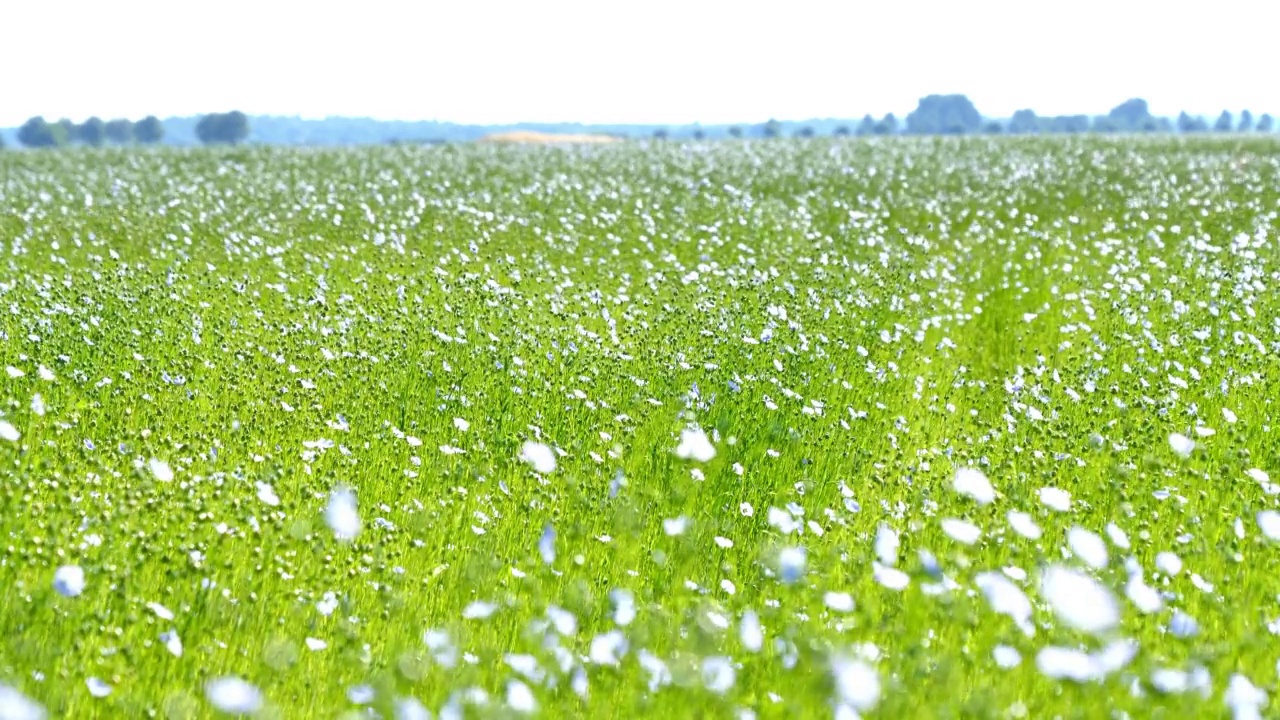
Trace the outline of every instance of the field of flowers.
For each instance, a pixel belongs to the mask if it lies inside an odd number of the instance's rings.
[[[571,149],[482,146],[421,149],[9,152],[0,161],[0,718],[85,717],[637,717],[1256,717],[1280,706],[1280,494],[1276,356],[1280,351],[1280,144],[1268,139],[1070,138],[629,144]]]

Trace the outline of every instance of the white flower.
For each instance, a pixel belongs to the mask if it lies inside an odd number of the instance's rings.
[[[826,592],[824,596],[824,604],[829,608],[835,611],[845,613],[852,612],[855,608],[855,604],[853,598],[848,593],[834,592]]]
[[[0,720],[45,720],[46,712],[43,706],[32,700],[16,689],[0,682]]]
[[[1185,458],[1189,457],[1195,449],[1196,445],[1195,441],[1179,433],[1171,433],[1168,438],[1169,445],[1174,453],[1180,457]]]
[[[1126,587],[1126,594],[1135,607],[1142,613],[1147,614],[1158,612],[1164,606],[1159,592],[1145,584],[1140,575],[1134,574],[1128,581]]]
[[[1054,510],[1061,512],[1066,512],[1070,510],[1071,504],[1071,499],[1070,494],[1066,491],[1058,488],[1050,487],[1045,487],[1038,491],[1039,498],[1042,504]]]
[[[533,470],[540,474],[548,474],[554,471],[557,463],[555,454],[549,446],[531,441],[526,441],[522,447],[519,459],[532,466]]]
[[[518,680],[513,679],[508,682],[506,692],[506,702],[509,708],[517,713],[528,714],[537,710],[537,704],[532,692],[526,684]]]
[[[637,614],[634,596],[630,591],[622,588],[616,588],[609,593],[615,608],[613,618],[616,624],[624,627],[633,622]]]
[[[998,667],[1005,669],[1011,669],[1018,666],[1021,662],[1021,654],[1013,647],[1006,645],[997,645],[993,651],[993,657]]]
[[[1095,569],[1104,569],[1108,563],[1108,553],[1104,542],[1098,535],[1077,526],[1071,528],[1068,532],[1068,543],[1071,550],[1081,561]]]
[[[995,499],[995,490],[987,477],[982,471],[971,468],[959,468],[954,475],[953,486],[958,493],[973,498],[979,505],[987,505]]]
[[[1280,513],[1270,510],[1259,511],[1256,517],[1257,523],[1263,535],[1270,540],[1275,541],[1280,540]]]
[[[262,707],[263,699],[261,692],[256,687],[237,677],[223,677],[209,682],[206,686],[206,695],[211,704],[220,711],[230,714],[251,714],[256,712]]]
[[[456,429],[461,432],[465,432],[469,430],[470,424],[468,421],[462,418],[455,418],[453,419],[453,423]]]
[[[114,688],[101,679],[95,677],[91,677],[86,679],[86,685],[91,695],[96,698],[101,698],[109,696]]]
[[[462,615],[463,619],[476,619],[481,620],[489,618],[499,607],[495,604],[484,601],[474,601],[464,608]]]
[[[618,666],[620,662],[620,657],[625,654],[628,644],[624,635],[619,630],[614,630],[607,633],[595,636],[590,643],[588,656],[592,663],[599,665]]]
[[[353,704],[360,705],[366,705],[371,703],[375,698],[375,691],[371,686],[365,685],[358,685],[349,688],[347,692],[347,697]]]
[[[80,566],[72,565],[67,565],[58,568],[54,573],[53,586],[56,592],[66,597],[76,597],[82,593],[86,584],[85,574]]]
[[[780,550],[778,560],[781,580],[785,583],[795,583],[802,577],[805,571],[806,557],[806,552],[804,548],[788,547]]]
[[[550,565],[554,563],[556,556],[556,550],[555,546],[556,534],[554,527],[548,523],[538,541],[538,550],[544,564]]]
[[[1231,677],[1227,690],[1224,695],[1225,702],[1231,709],[1235,720],[1243,720],[1261,717],[1260,709],[1267,704],[1267,693],[1255,686],[1244,675],[1236,674]]]
[[[1157,554],[1155,561],[1156,567],[1165,574],[1172,577],[1178,575],[1183,567],[1183,563],[1180,557],[1172,552],[1164,551]]]
[[[155,479],[160,482],[171,482],[174,478],[174,473],[171,467],[165,461],[152,457],[149,461],[149,469]]]
[[[1237,415],[1231,410],[1227,408],[1222,408],[1222,413],[1224,418],[1229,424],[1233,424],[1237,422]]]
[[[876,582],[887,589],[898,591],[902,591],[909,585],[910,579],[907,574],[895,568],[873,563],[873,576]]]
[[[321,615],[326,617],[330,616],[339,605],[338,599],[334,593],[330,591],[325,593],[320,601],[316,605],[317,610]]]
[[[950,537],[954,540],[966,545],[972,545],[977,542],[981,535],[981,530],[975,525],[963,520],[951,518],[946,518],[941,521],[942,530]]]
[[[761,649],[763,642],[763,632],[758,615],[752,610],[748,610],[743,613],[740,625],[740,638],[744,648],[753,653],[757,652]]]
[[[328,646],[326,641],[317,638],[307,637],[304,642],[308,649],[314,652],[325,650]]]
[[[147,606],[156,616],[163,620],[173,620],[175,616],[173,612],[162,604],[154,602],[148,602]]]
[[[860,712],[866,712],[875,708],[879,701],[881,689],[879,677],[875,670],[863,661],[854,659],[836,658],[832,664],[832,669],[836,694],[840,704],[847,705]]]
[[[354,539],[360,532],[362,526],[355,495],[348,487],[338,487],[331,495],[325,511],[326,521],[338,540],[347,541]]]
[[[716,451],[704,431],[699,428],[687,428],[681,432],[680,441],[674,453],[681,459],[692,460],[698,462],[707,462],[714,458]]]
[[[280,501],[274,489],[270,484],[260,482],[256,483],[258,499],[265,504],[273,507],[278,506]]]
[[[1032,608],[1029,600],[1021,589],[999,572],[984,572],[975,577],[975,585],[982,591],[993,611],[1008,616],[1028,636],[1034,635],[1035,629],[1031,621]]]
[[[159,638],[169,652],[176,657],[182,657],[184,648],[180,637],[175,629],[170,630],[160,634]]]
[[[664,531],[667,536],[678,536],[683,534],[686,530],[688,526],[688,519],[684,516],[670,519],[664,519],[663,523]]]
[[[17,442],[20,437],[19,431],[10,423],[0,419],[0,439],[10,442]]]
[[[1036,666],[1042,674],[1051,679],[1069,679],[1079,683],[1087,682],[1101,678],[1101,673],[1094,660],[1090,655],[1078,649],[1049,646],[1041,649],[1036,658]]]
[[[1030,540],[1038,540],[1042,535],[1042,530],[1034,521],[1030,514],[1018,511],[1010,511],[1006,517],[1012,529],[1020,535]]]
[[[1058,566],[1050,566],[1043,573],[1041,579],[1041,594],[1057,617],[1069,627],[1086,633],[1099,634],[1114,628],[1119,622],[1119,610],[1111,593],[1094,579],[1077,571]]]
[[[898,533],[892,528],[887,525],[882,524],[878,527],[875,542],[875,553],[878,560],[886,566],[895,566],[898,559],[900,541]]]
[[[733,687],[736,680],[736,671],[730,659],[726,657],[715,656],[703,658],[702,673],[704,686],[710,691],[717,694],[724,694]]]

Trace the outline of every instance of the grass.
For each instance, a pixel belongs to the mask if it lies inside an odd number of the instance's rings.
[[[527,687],[544,717],[817,717],[852,711],[871,717],[1212,717],[1252,707],[1240,679],[1275,695],[1278,552],[1254,518],[1279,504],[1257,473],[1280,471],[1276,421],[1278,144],[1271,140],[1056,138],[630,145],[565,149],[494,146],[341,150],[93,151],[0,153],[0,392],[0,419],[21,436],[0,444],[0,683],[0,716],[17,717],[18,692],[56,717],[204,717],[218,714],[208,683],[237,676],[262,693],[257,717],[410,716],[405,697],[444,717],[518,715]],[[1089,631],[1071,623],[1072,604],[1039,581],[1055,565],[1094,580],[1120,609],[1119,623]],[[1031,602],[1032,637],[991,605],[975,578],[1003,571]],[[355,492],[361,531],[340,539],[325,514],[341,487]],[[1106,567],[1089,567],[1066,540],[1072,527],[1106,538]],[[957,469],[980,468],[997,492],[987,505],[954,490]],[[682,430],[705,430],[717,452],[707,463],[675,456]],[[1085,651],[1081,682],[1048,676],[1064,669],[1049,646]],[[541,474],[519,458],[526,441],[555,449],[556,469]],[[58,567],[82,567],[84,592],[69,598],[53,588]],[[778,556],[789,547],[806,551],[801,579],[783,583]],[[965,519],[983,530],[972,546],[943,532],[943,519]],[[1044,533],[1034,541],[1011,530],[1009,511],[1028,512]],[[753,653],[739,628],[747,610],[761,619],[763,646]],[[1161,608],[1141,613],[1129,578],[1139,572]],[[904,590],[876,580],[888,560],[909,577]],[[876,558],[881,527],[899,534],[900,551]],[[1018,649],[1020,665],[1001,669],[992,655],[999,644]],[[1041,502],[1042,487],[1070,493],[1065,513]],[[620,626],[618,589],[634,596],[635,620]],[[1174,432],[1196,441],[1188,458],[1172,451]],[[554,530],[554,561],[538,549],[547,527]],[[1196,687],[1170,692],[1169,668]],[[172,630],[183,643],[178,657],[160,637]],[[95,698],[90,677],[112,690]]]

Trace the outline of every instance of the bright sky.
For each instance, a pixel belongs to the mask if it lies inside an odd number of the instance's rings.
[[[966,92],[983,114],[999,118],[1027,106],[1042,114],[1102,113],[1130,96],[1146,97],[1156,114],[1173,115],[1182,110],[1215,115],[1223,109],[1280,113],[1280,62],[1272,50],[1280,13],[1273,0],[1071,0],[776,0],[767,4],[743,0],[364,0],[342,3],[331,0],[31,0],[4,4],[0,50],[0,126],[15,126],[34,114],[55,118],[171,116],[237,109],[254,114],[371,116],[375,118],[464,122],[573,121],[592,123],[726,123],[907,113],[925,93]]]

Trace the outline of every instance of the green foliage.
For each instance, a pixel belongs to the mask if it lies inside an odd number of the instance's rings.
[[[0,160],[8,216],[0,216],[9,274],[1,317],[0,531],[7,539],[0,576],[6,710],[22,692],[55,717],[212,717],[209,681],[235,675],[262,690],[265,717],[337,717],[371,694],[361,716],[397,717],[396,699],[416,696],[437,715],[454,699],[489,697],[466,715],[506,717],[514,681],[537,700],[542,717],[831,717],[853,662],[864,717],[1219,717],[1233,674],[1271,687],[1276,652],[1267,629],[1280,588],[1280,560],[1266,513],[1275,512],[1274,369],[1277,261],[1259,227],[1280,200],[1274,138],[1016,138],[705,144],[645,143],[584,149],[413,146],[301,152],[258,147],[124,153],[6,153]],[[330,508],[339,486],[352,488],[360,530],[340,539]],[[1169,670],[1207,676],[1210,692],[1157,692],[1156,682]],[[989,497],[957,491],[961,468],[979,468],[993,486]],[[678,457],[691,427],[704,429],[715,457]],[[83,593],[57,592],[54,577],[67,564],[84,569]],[[1115,605],[1114,623],[1090,634],[1068,621]],[[1068,567],[1092,592],[1058,593],[1045,578]],[[1055,647],[1088,682],[1048,678]],[[534,471],[524,444],[541,443],[556,468]],[[779,557],[802,547],[805,566],[790,583]]]
[[[782,130],[782,126],[780,122],[775,119],[771,119],[761,126],[761,136],[765,138],[775,138],[780,137]]]
[[[407,717],[402,698],[415,697],[437,717],[512,717],[508,701],[529,692],[545,718],[833,717],[842,698],[863,718],[1203,718],[1263,715],[1240,710],[1244,682],[1274,690],[1276,597],[1280,593],[1275,382],[1278,256],[1269,229],[1280,197],[1275,137],[1117,137],[887,138],[872,142],[635,143],[586,148],[404,147],[296,151],[257,146],[135,152],[5,153],[0,381],[1,683],[7,717],[214,717],[208,683],[234,675],[262,691],[260,718]],[[696,426],[716,453],[691,460],[684,434]],[[989,477],[990,494],[960,491],[963,468]],[[79,594],[54,580],[70,564],[85,573]],[[521,458],[529,442],[556,464],[539,472]],[[1071,622],[1112,611],[1113,619],[1089,633]],[[1065,589],[1047,581],[1055,571],[1081,579]],[[357,504],[329,512],[345,486]],[[803,569],[781,562],[803,550]],[[22,694],[46,709],[23,712]]]
[[[1213,128],[1214,132],[1231,132],[1234,128],[1233,118],[1229,111],[1224,110],[1214,123]]]
[[[1273,118],[1270,114],[1264,113],[1259,119],[1256,128],[1258,132],[1268,133],[1273,131],[1274,127],[1274,122]]]
[[[1254,128],[1254,119],[1252,114],[1247,108],[1241,112],[1237,128],[1238,132],[1251,132]]]

